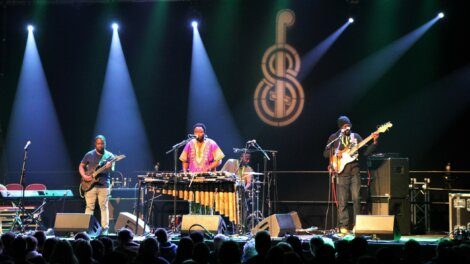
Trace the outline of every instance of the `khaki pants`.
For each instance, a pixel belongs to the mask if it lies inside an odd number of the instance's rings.
[[[93,214],[95,207],[96,201],[98,198],[98,201],[101,213],[101,224],[102,228],[109,228],[109,210],[108,205],[110,193],[110,189],[108,188],[98,188],[94,187],[89,191],[85,194],[86,206],[85,214]]]

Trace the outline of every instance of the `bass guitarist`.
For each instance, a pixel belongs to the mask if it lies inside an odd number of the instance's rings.
[[[344,234],[349,232],[349,229],[357,214],[360,213],[360,196],[359,198],[361,184],[360,169],[358,158],[345,165],[341,172],[334,171],[332,172],[336,179],[336,190],[338,201],[338,228],[340,232]],[[334,155],[336,159],[341,159],[341,151],[356,145],[363,140],[360,135],[351,131],[352,124],[350,120],[347,116],[340,116],[337,121],[339,130],[329,137],[324,153],[324,157],[332,160]],[[377,145],[378,133],[373,133],[373,144],[369,145],[361,155],[367,156],[371,154],[375,149]],[[347,203],[350,195],[353,202],[353,221],[350,220],[348,207]],[[333,166],[330,162],[330,171]]]
[[[102,173],[98,175],[98,181],[93,188],[85,193],[86,207],[85,214],[93,214],[97,198],[101,213],[101,218],[102,234],[105,235],[108,233],[109,225],[109,210],[108,205],[110,193],[110,177],[111,171],[114,171],[114,162],[110,162],[108,161],[114,158],[114,154],[106,150],[106,138],[102,135],[96,136],[94,142],[96,148],[86,153],[79,165],[79,172],[83,180],[88,182],[92,180],[92,176],[90,176],[90,171],[96,170],[98,167],[105,166],[106,170]]]

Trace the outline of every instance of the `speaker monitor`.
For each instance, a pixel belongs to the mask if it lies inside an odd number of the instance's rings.
[[[137,235],[143,235],[144,233],[144,225],[145,227],[145,233],[149,233],[150,232],[149,227],[148,225],[145,225],[144,220],[140,219],[139,218],[138,225],[138,229],[136,233],[136,227],[137,217],[134,215],[130,213],[126,212],[120,212],[117,220],[115,226],[115,232],[117,232],[122,228],[127,228],[131,230]]]
[[[259,222],[252,230],[252,234],[255,235],[259,231],[265,230],[269,232],[271,237],[281,237],[288,233],[290,234],[294,234],[296,229],[296,225],[293,218],[291,214],[273,214]]]
[[[389,240],[400,240],[400,235],[396,226],[395,216],[391,215],[356,215],[356,222],[354,230],[354,234],[357,236],[366,235],[372,235],[377,236],[378,239]]]
[[[302,229],[302,227],[300,219],[297,212],[295,211],[293,211],[289,213],[291,216],[294,222],[295,228],[296,230],[301,229]]]
[[[410,234],[411,228],[411,207],[410,202],[408,198],[390,198],[382,197],[384,198],[371,197],[371,203],[372,209],[371,211],[372,215],[391,215],[395,216],[395,220],[399,231],[402,235],[406,235]]]
[[[190,231],[203,231],[205,227],[205,229],[211,233],[223,233],[226,229],[224,221],[220,215],[183,215],[182,219],[181,228],[181,233],[190,233]]]
[[[94,216],[90,214],[80,213],[57,213],[56,215],[54,227],[54,233],[57,235],[71,233],[85,232],[92,236],[96,236],[100,234],[101,228],[100,224]]]

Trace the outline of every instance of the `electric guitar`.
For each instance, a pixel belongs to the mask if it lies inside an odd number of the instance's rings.
[[[84,194],[89,191],[99,182],[99,178],[98,175],[102,173],[105,169],[106,171],[106,166],[105,166],[107,162],[111,162],[111,163],[119,161],[125,158],[127,156],[123,155],[119,155],[107,161],[103,165],[96,167],[93,171],[87,172],[87,175],[91,176],[91,180],[87,181],[82,178],[81,181],[79,190],[81,194]]]
[[[336,151],[336,153],[330,157],[330,167],[333,171],[337,173],[341,173],[344,169],[346,165],[357,159],[358,155],[358,150],[367,144],[371,140],[373,139],[375,133],[383,133],[389,130],[393,125],[391,122],[388,122],[378,127],[378,129],[366,138],[357,144],[354,144],[349,147],[347,147],[340,151]]]

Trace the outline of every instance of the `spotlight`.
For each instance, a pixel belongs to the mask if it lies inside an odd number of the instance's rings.
[[[27,28],[28,31],[30,32],[34,31],[34,26],[30,25],[28,25]]]
[[[353,21],[355,20],[351,17],[352,18],[349,18],[348,22],[351,23],[355,22]]]
[[[114,30],[118,30],[119,26],[117,23],[113,23],[112,25],[112,29]]]
[[[197,28],[198,26],[198,22],[196,21],[192,21],[191,24],[193,28]]]
[[[445,16],[443,12],[441,12],[438,14],[438,18],[442,19],[443,17],[444,19],[444,15]]]

